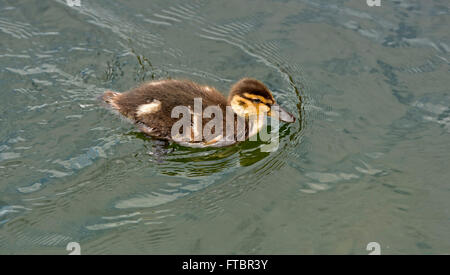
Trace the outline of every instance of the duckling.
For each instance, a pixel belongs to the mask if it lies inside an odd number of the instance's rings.
[[[193,147],[224,146],[245,140],[259,132],[262,127],[261,119],[249,119],[253,116],[267,115],[282,121],[291,123],[295,121],[295,117],[278,105],[269,89],[260,81],[250,78],[243,78],[232,86],[227,100],[216,88],[195,83],[189,80],[162,80],[148,82],[132,90],[122,93],[107,91],[100,97],[107,105],[135,123],[142,132],[151,137],[161,140],[174,141],[180,144]],[[232,133],[226,136],[215,128],[215,133],[208,136],[198,136],[195,118],[188,133],[181,140],[178,134],[173,134],[173,130],[179,120],[173,113],[175,108],[184,106],[191,116],[200,111],[203,116],[199,118],[200,125],[206,125],[214,119],[218,120],[220,125],[228,130],[231,124]],[[222,112],[221,118],[215,111],[213,116],[206,116],[206,109],[214,105],[217,111]],[[244,132],[238,134],[239,121],[243,122]],[[230,109],[233,117],[228,123]]]

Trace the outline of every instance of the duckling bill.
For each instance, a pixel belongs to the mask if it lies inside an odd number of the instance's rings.
[[[129,91],[122,93],[107,91],[100,97],[107,105],[135,123],[142,132],[154,138],[163,140],[174,141],[180,144],[194,147],[219,146],[226,146],[246,139],[257,134],[263,126],[261,119],[251,119],[251,117],[259,117],[266,115],[282,121],[291,123],[295,121],[295,117],[278,105],[269,89],[261,82],[255,79],[243,78],[231,87],[228,99],[223,96],[219,91],[212,87],[198,84],[188,80],[163,80],[149,82]],[[179,138],[178,133],[174,135],[174,129],[181,119],[172,113],[182,105],[192,115],[199,112],[201,114],[210,107],[222,112],[222,118],[214,112],[214,116],[200,116],[200,125],[206,125],[213,120],[219,120],[219,126],[228,129],[232,126],[231,140],[229,132],[226,136],[215,127],[215,133],[211,135],[198,135],[195,118],[191,120],[189,131],[183,140]],[[241,121],[244,125],[244,132],[240,134],[238,130]],[[232,117],[230,125],[229,117],[230,111]]]

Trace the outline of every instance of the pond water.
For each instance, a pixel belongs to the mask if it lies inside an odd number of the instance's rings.
[[[128,1],[80,0],[80,6],[69,6],[65,0],[51,1],[0,0],[0,254],[67,254],[66,245],[70,242],[79,242],[82,254],[367,254],[366,245],[371,242],[379,242],[382,254],[446,254],[450,252],[450,80],[449,76],[450,42],[448,1],[381,0],[381,7],[369,7],[364,0],[229,1]],[[270,88],[278,102],[297,117],[296,123],[280,126],[280,147],[275,152],[261,152],[260,143],[250,142],[219,149],[196,149],[174,146],[162,161],[155,156],[156,144],[138,132],[136,128],[101,106],[96,98],[107,89],[123,92],[145,81],[170,78],[186,78],[216,87],[226,95],[230,86],[244,76],[258,78]]]

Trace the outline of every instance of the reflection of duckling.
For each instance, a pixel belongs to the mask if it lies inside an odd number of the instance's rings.
[[[203,86],[187,80],[164,80],[145,83],[139,87],[124,93],[118,93],[107,90],[102,96],[103,101],[123,115],[136,123],[141,131],[150,136],[158,139],[179,141],[171,135],[172,127],[180,119],[172,117],[172,110],[178,106],[185,106],[191,110],[196,109],[195,99],[201,99],[201,112],[210,106],[218,106],[222,112],[223,125],[226,125],[226,107],[230,106],[232,110],[238,117],[243,118],[247,126],[245,132],[245,139],[257,133],[263,126],[259,123],[253,126],[249,117],[263,113],[286,122],[294,122],[296,118],[278,106],[270,91],[264,84],[257,80],[249,78],[244,78],[239,81],[231,88],[228,100],[214,88],[207,86]],[[226,143],[217,142],[224,136],[217,134],[209,138],[202,138],[194,140],[193,136],[195,131],[192,126],[190,138],[187,143],[192,145],[196,144],[221,146]],[[212,119],[204,116],[200,118],[203,126]],[[233,118],[233,124],[237,125],[237,119]],[[235,139],[237,134],[233,126],[234,136]]]

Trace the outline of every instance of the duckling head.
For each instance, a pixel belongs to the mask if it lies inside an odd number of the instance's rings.
[[[228,103],[236,114],[242,117],[259,116],[261,112],[267,115],[289,123],[295,122],[295,117],[291,114],[283,109],[278,105],[269,89],[261,82],[255,79],[247,78],[243,78],[231,87],[230,93],[228,99]]]

